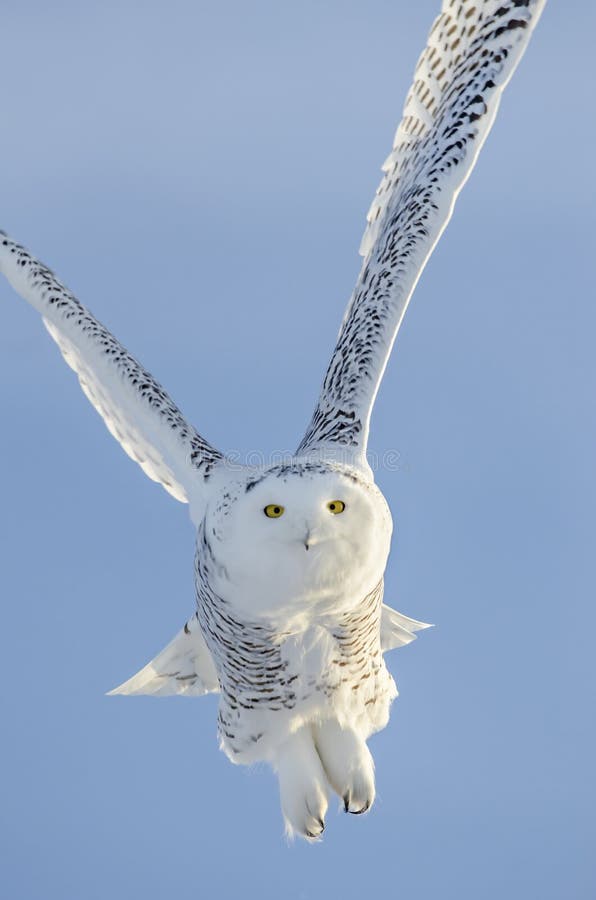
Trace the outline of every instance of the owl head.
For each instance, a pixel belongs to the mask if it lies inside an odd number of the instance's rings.
[[[330,605],[338,612],[336,604],[349,602],[348,593],[356,604],[382,577],[389,551],[392,523],[387,503],[373,481],[365,480],[352,470],[335,465],[295,461],[255,472],[222,491],[219,501],[208,508],[205,528],[221,570],[220,590],[225,593],[227,582],[234,597],[239,597],[253,615],[260,612],[269,615],[277,611],[286,616],[294,605],[317,604],[323,609]]]

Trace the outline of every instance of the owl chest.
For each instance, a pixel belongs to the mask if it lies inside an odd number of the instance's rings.
[[[382,591],[377,590],[367,597],[357,609],[335,621],[323,618],[284,630],[258,622],[245,621],[235,616],[229,607],[204,584],[198,592],[198,610],[203,632],[216,664],[223,694],[231,708],[254,709],[291,710],[302,706],[318,695],[329,700],[335,692],[350,690],[354,699],[369,693],[368,688],[372,689],[382,664],[380,645],[380,604]]]

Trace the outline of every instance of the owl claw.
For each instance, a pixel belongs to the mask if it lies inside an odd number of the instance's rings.
[[[367,800],[362,807],[355,809],[350,809],[351,800],[350,796],[347,792],[343,797],[344,807],[344,811],[351,814],[356,815],[361,815],[367,812],[370,808],[372,800]]]
[[[365,813],[369,810],[371,804],[368,800],[360,809],[350,809],[348,804],[346,807],[346,812],[355,815],[361,815]]]
[[[325,829],[325,823],[321,819],[317,820],[321,830],[315,833],[308,830],[305,831],[305,836],[312,840],[318,840],[322,835]]]

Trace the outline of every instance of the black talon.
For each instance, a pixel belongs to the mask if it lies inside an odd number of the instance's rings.
[[[347,814],[349,811],[349,796],[350,795],[346,794],[343,796],[344,806],[344,810]]]
[[[317,819],[317,821],[320,826],[320,832],[314,833],[308,830],[305,830],[305,833],[308,838],[314,839],[318,839],[325,830],[325,822],[321,819]]]
[[[361,809],[357,810],[346,810],[349,812],[354,815],[360,815],[366,813],[370,807],[370,803],[368,801]]]

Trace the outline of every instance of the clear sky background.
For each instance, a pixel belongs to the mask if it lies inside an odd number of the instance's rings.
[[[285,844],[274,776],[266,769],[233,768],[216,747],[216,700],[106,698],[103,693],[133,673],[170,639],[193,610],[193,532],[184,509],[144,476],[110,437],[36,317],[4,282],[0,285],[0,391],[3,415],[0,523],[0,891],[9,900],[109,900],[222,897],[295,898],[398,896],[409,900],[586,899],[595,897],[595,463],[594,147],[594,4],[577,2],[551,3],[505,96],[496,125],[412,301],[376,405],[370,449],[399,453],[397,470],[376,473],[394,514],[396,533],[386,581],[389,603],[438,627],[389,659],[401,691],[389,728],[373,739],[379,797],[371,815],[355,819],[331,810],[322,844]],[[203,434],[223,450],[293,450],[308,420],[359,265],[357,251],[365,216],[438,0],[262,2],[24,2],[2,9],[1,226],[40,255],[163,384]]]

